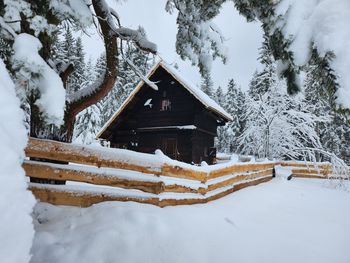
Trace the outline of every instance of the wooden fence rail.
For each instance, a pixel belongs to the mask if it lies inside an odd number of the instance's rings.
[[[237,190],[271,180],[274,175],[274,169],[275,165],[289,166],[292,170],[293,176],[299,177],[326,178],[331,171],[331,166],[327,164],[313,165],[308,165],[304,163],[286,162],[249,163],[235,164],[220,164],[204,168],[194,166],[149,154],[145,154],[119,149],[97,148],[45,140],[30,138],[29,143],[25,150],[27,158],[31,158],[22,164],[27,176],[43,179],[68,181],[67,185],[55,185],[31,183],[29,188],[39,200],[58,205],[71,205],[85,207],[102,201],[133,201],[161,206],[204,203],[220,198]],[[67,164],[58,164],[54,161],[66,162]],[[78,182],[79,185],[69,182]]]
[[[280,164],[283,166],[291,168],[292,174],[293,177],[306,178],[313,178],[324,179],[329,178],[329,177],[332,173],[332,168],[331,164],[327,163],[321,163],[317,164],[301,162],[281,162]]]

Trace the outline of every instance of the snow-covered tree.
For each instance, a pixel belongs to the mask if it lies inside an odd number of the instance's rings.
[[[73,139],[76,143],[90,144],[95,140],[96,135],[101,128],[103,124],[101,120],[102,116],[102,102],[98,102],[79,113],[76,118],[76,123],[74,128]],[[82,76],[81,89],[92,84],[98,76],[105,68],[104,59],[104,55],[101,55],[97,61],[96,66],[93,68],[91,58],[86,64],[85,69]]]
[[[74,71],[70,77],[69,80],[71,87],[72,92],[75,92],[82,88],[81,85],[85,80],[86,76],[85,67],[85,53],[83,49],[82,39],[79,36],[74,42],[75,46],[74,53],[73,57]]]
[[[85,74],[84,75],[85,67],[85,53],[83,49],[82,41],[80,37],[76,38],[73,36],[70,27],[66,29],[61,31],[60,35],[56,36],[57,40],[56,40],[52,50],[51,55],[55,60],[57,64],[55,65],[59,68],[66,68],[70,66],[75,69],[69,76],[65,84],[66,92],[70,95],[82,88],[82,82],[84,82]]]
[[[212,20],[219,13],[221,4],[225,1],[222,0],[216,1],[194,0],[168,0],[166,6],[166,10],[171,13],[175,9],[179,10],[177,17],[178,30],[176,40],[176,50],[182,59],[189,59],[193,64],[198,66],[201,74],[204,76],[210,72],[211,64],[212,60],[218,57],[224,62],[226,61],[226,50],[223,44],[224,40],[220,31]]]
[[[237,151],[237,139],[241,134],[244,128],[245,120],[243,119],[245,110],[245,94],[237,85],[233,79],[231,79],[228,84],[227,90],[224,94],[220,86],[216,91],[214,97],[217,102],[233,117],[233,121],[229,122],[223,127],[218,127],[217,133],[216,144],[217,149],[221,152],[232,153]]]
[[[12,59],[8,60],[7,67],[14,75],[19,90],[26,91],[21,93],[30,106],[30,136],[70,142],[72,138],[76,115],[85,109],[103,99],[114,86],[117,76],[118,69],[117,55],[121,48],[117,41],[132,44],[148,52],[156,53],[156,45],[150,42],[137,31],[122,26],[115,10],[109,7],[105,0],[94,0],[87,2],[83,0],[67,1],[52,1],[48,4],[41,1],[15,0],[5,0],[0,2],[4,8],[0,10],[0,36],[14,44],[10,47],[14,52]],[[75,71],[74,66],[75,53],[70,59],[66,65],[74,65],[58,67],[60,61],[54,61],[61,56],[52,56],[54,43],[61,28],[68,25],[81,30],[95,24],[104,41],[105,51],[106,69],[91,85],[67,95],[65,88],[69,78]]]
[[[259,50],[259,61],[264,67],[260,72],[256,71],[254,74],[249,86],[249,90],[248,92],[250,96],[258,100],[260,96],[264,94],[268,91],[270,87],[274,85],[274,75],[276,71],[276,67],[272,56],[271,49],[269,45],[268,40],[266,36],[264,36],[264,40]]]
[[[301,95],[292,97],[287,94],[286,82],[278,78],[276,63],[271,55],[270,48],[265,38],[260,53],[260,62],[264,67],[261,72],[255,72],[249,86],[249,96],[246,100],[245,122],[245,129],[239,139],[241,153],[255,155],[261,158],[275,158],[280,159],[287,158],[296,159],[299,157],[304,157],[310,160],[317,160],[319,151],[310,151],[310,149],[322,150],[322,145],[318,131],[319,125],[328,125],[330,120],[328,114],[322,114],[314,110],[316,105],[305,99]]]
[[[325,0],[313,1],[287,0],[266,1],[248,0],[234,0],[233,3],[241,15],[245,16],[248,21],[260,21],[266,35],[274,57],[278,62],[279,74],[287,80],[287,85],[289,93],[295,93],[301,90],[297,75],[300,69],[307,64],[311,57],[312,48],[316,48],[322,58],[329,50],[335,54],[335,59],[331,62],[331,66],[339,77],[339,86],[337,90],[337,103],[345,107],[350,108],[350,78],[348,72],[350,65],[350,55],[348,51],[348,45],[338,43],[346,43],[350,41],[350,34],[347,26],[350,22],[350,8],[348,0]],[[227,0],[208,1],[200,0],[168,0],[166,9],[170,11],[175,8],[179,11],[177,21],[178,27],[177,42],[177,51],[183,58],[187,58],[194,64],[199,65],[201,69],[210,68],[211,54],[217,55],[214,51],[222,51],[221,45],[223,37],[219,30],[210,24],[213,18],[219,14],[222,6]],[[213,47],[213,53],[208,52],[208,46]],[[213,42],[217,45],[209,45],[208,42]],[[206,31],[205,26],[210,27]]]
[[[241,133],[243,129],[243,118],[245,98],[244,94],[241,90],[237,85],[233,79],[231,79],[228,84],[227,91],[225,95],[224,107],[227,112],[233,117],[233,121],[227,123],[224,129],[224,135],[225,137],[224,142],[226,146],[226,151],[233,153],[237,151],[237,140]]]
[[[331,121],[329,122],[317,124],[317,131],[324,149],[329,152],[333,153],[337,156],[345,161],[349,162],[350,152],[349,148],[350,130],[350,124],[347,117],[348,116],[346,111],[342,111],[337,107],[336,102],[337,79],[333,71],[329,65],[329,61],[333,59],[333,55],[329,53],[323,58],[319,57],[315,49],[307,69],[305,84],[305,99],[314,114],[325,116],[329,116]],[[322,155],[319,156],[320,161],[324,160]]]
[[[76,41],[73,36],[71,30],[68,26],[64,33],[63,40],[62,42],[61,40],[61,47],[59,55],[64,62],[67,63],[69,63],[73,58],[73,62],[76,58],[75,55],[76,45]]]
[[[247,109],[245,118],[246,124],[244,132],[239,138],[239,142],[241,153],[254,155],[260,158],[279,159],[298,159],[302,157],[314,161],[315,159],[315,152],[307,149],[323,149],[316,129],[317,123],[328,121],[323,117],[314,115],[308,106],[300,96],[292,97],[285,92],[282,88],[287,86],[284,82],[277,80],[275,85],[271,87],[268,91],[257,100],[249,96],[246,103]]]
[[[213,99],[221,106],[223,107],[225,100],[223,89],[222,90],[221,86],[217,86],[219,87],[215,90],[214,96],[213,94]]]
[[[201,87],[200,85],[201,90],[205,93],[210,97],[213,98],[214,95],[213,86],[214,85],[212,80],[211,78],[211,74],[206,72],[202,78]]]
[[[219,126],[217,129],[217,136],[215,139],[215,146],[219,152],[225,152],[226,150],[226,139],[227,137],[225,133],[225,126]],[[225,98],[224,93],[221,87],[219,86],[216,90],[213,96],[215,101],[222,107],[224,107],[225,102]]]
[[[101,128],[102,127],[101,122],[101,115],[102,117],[101,111],[99,107],[100,106],[98,103],[97,105],[93,105],[87,108],[78,115],[77,118],[75,129],[75,131],[77,131],[74,135],[74,141],[80,143],[87,144],[91,144],[95,139],[97,134]]]

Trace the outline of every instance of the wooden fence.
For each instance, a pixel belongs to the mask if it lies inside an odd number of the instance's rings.
[[[332,168],[331,164],[327,163],[317,163],[319,164],[300,162],[282,162],[279,164],[285,167],[289,167],[291,169],[292,175],[293,177],[304,178],[311,178],[326,179],[330,177],[332,173]]]
[[[222,164],[211,166],[206,168],[193,166],[171,160],[168,162],[154,155],[137,153],[119,149],[96,148],[31,138],[25,151],[28,158],[23,165],[27,176],[42,179],[68,181],[63,185],[30,183],[29,188],[37,198],[41,201],[59,205],[69,205],[85,207],[104,201],[132,201],[157,205],[161,207],[175,205],[205,203],[222,197],[245,187],[269,181],[273,178],[275,165],[290,166],[294,177],[303,177],[324,178],[331,172],[330,165],[324,164],[316,166],[303,163],[274,162],[233,164],[229,165]]]

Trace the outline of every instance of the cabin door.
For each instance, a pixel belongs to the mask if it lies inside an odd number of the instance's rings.
[[[162,138],[162,149],[163,153],[172,159],[177,159],[177,139],[175,138]]]

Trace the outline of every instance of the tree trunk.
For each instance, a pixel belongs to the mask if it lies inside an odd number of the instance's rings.
[[[30,110],[31,108],[30,117],[30,137],[53,140],[63,142],[72,142],[73,131],[74,127],[74,118],[70,118],[65,113],[64,124],[60,127],[52,125],[48,125],[45,121],[39,109],[35,103],[34,97],[30,104]],[[30,177],[30,182],[36,183],[55,184],[65,184],[66,181],[62,180],[55,180]],[[35,161],[48,162],[62,164],[69,164],[66,162],[52,160],[41,158],[31,158],[30,159]]]
[[[72,103],[66,102],[66,106],[64,116],[64,124],[60,127],[47,124],[39,109],[35,103],[39,96],[37,94],[30,97],[29,102],[31,111],[30,114],[30,137],[54,140],[62,142],[71,143],[73,138],[73,134],[76,115],[83,110],[92,105],[95,104],[104,98],[114,86],[117,76],[118,55],[117,44],[117,37],[104,17],[106,16],[103,6],[98,0],[92,0],[92,4],[99,21],[100,28],[104,39],[104,43],[106,54],[106,69],[103,81],[96,89],[88,95],[80,98]],[[52,43],[51,39],[47,35],[41,34],[39,38],[43,45],[43,49],[41,51],[41,55],[46,61],[49,57]],[[66,181],[48,180],[35,178],[31,178],[31,182],[45,183],[62,184]],[[64,86],[68,76],[64,73],[61,76]],[[26,29],[27,23],[22,23],[22,30],[25,32],[31,29],[27,28]],[[58,163],[63,163],[45,159],[40,159],[39,161]],[[73,69],[68,68],[67,74],[71,74]]]

